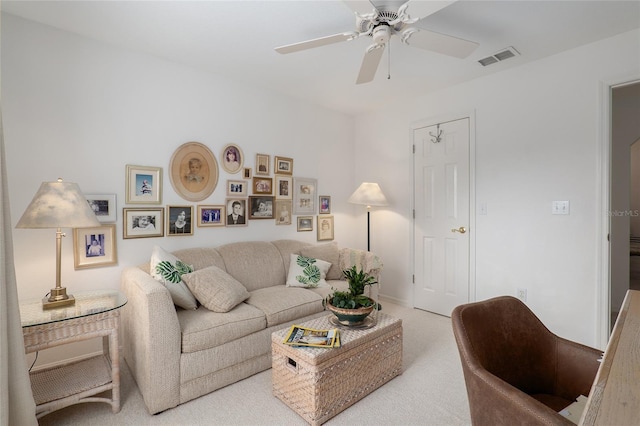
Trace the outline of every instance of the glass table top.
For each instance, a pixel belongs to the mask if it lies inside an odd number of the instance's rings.
[[[19,302],[21,321],[22,327],[28,327],[88,316],[110,311],[124,306],[127,302],[126,296],[117,290],[98,290],[94,291],[86,291],[72,292],[71,294],[75,299],[75,304],[71,306],[66,306],[54,309],[43,310],[42,299],[34,299],[24,300]]]

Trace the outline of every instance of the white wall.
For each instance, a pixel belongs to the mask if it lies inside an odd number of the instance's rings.
[[[476,204],[486,203],[489,214],[475,217],[476,257],[476,292],[470,298],[480,300],[503,294],[514,295],[518,287],[527,288],[529,305],[549,328],[563,336],[592,345],[597,345],[597,244],[603,236],[595,233],[603,213],[596,204],[598,195],[600,82],[640,72],[640,38],[638,30],[622,35],[463,84],[423,97],[397,104],[377,113],[358,117],[356,128],[356,151],[361,158],[355,180],[374,179],[389,193],[391,205],[383,211],[375,212],[373,248],[385,261],[385,293],[407,305],[412,305],[411,256],[412,159],[409,130],[412,123],[433,117],[474,112],[476,124]],[[551,215],[552,200],[570,200],[571,215],[566,216]]]
[[[244,85],[240,85],[213,75],[153,57],[126,51],[12,16],[2,14],[2,99],[12,221],[16,223],[41,183],[61,177],[68,181],[77,182],[85,193],[117,194],[117,238],[118,266],[74,271],[72,237],[63,239],[62,282],[71,291],[118,287],[122,267],[147,262],[153,245],[158,244],[169,250],[198,246],[214,246],[233,241],[290,238],[316,242],[316,231],[297,233],[296,226],[276,226],[273,220],[252,220],[246,228],[196,228],[194,236],[133,239],[122,240],[122,209],[125,205],[125,164],[164,167],[163,204],[223,204],[226,197],[226,179],[240,179],[240,174],[230,175],[221,169],[218,186],[210,197],[198,203],[187,203],[174,192],[167,173],[171,155],[183,142],[198,141],[208,145],[219,160],[222,147],[231,142],[243,148],[246,166],[254,166],[256,152],[294,158],[294,176],[318,178],[319,195],[330,195],[335,222],[335,238],[340,246],[366,248],[366,238],[356,239],[354,209],[346,200],[357,185],[352,170],[354,121],[352,117]],[[41,297],[54,286],[55,230],[20,230],[13,230],[17,279],[20,299]]]

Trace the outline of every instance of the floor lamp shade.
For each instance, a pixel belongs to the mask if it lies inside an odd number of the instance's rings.
[[[66,294],[66,288],[61,286],[61,239],[64,235],[60,228],[98,227],[100,224],[77,184],[63,181],[59,179],[55,182],[43,182],[38,191],[18,222],[16,228],[38,229],[43,228],[56,228],[56,286],[52,289],[48,298],[43,299],[43,307],[47,309],[74,304],[74,298]]]
[[[364,205],[367,207],[367,250],[370,251],[370,208],[373,206],[387,206],[388,204],[387,200],[379,185],[377,183],[363,182],[349,198],[348,202],[353,204]]]

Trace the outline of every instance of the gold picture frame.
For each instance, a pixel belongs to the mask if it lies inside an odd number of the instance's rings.
[[[252,190],[253,194],[267,195],[271,195],[273,191],[273,179],[269,177],[252,177]]]
[[[334,215],[317,215],[317,241],[325,241],[334,240]]]
[[[194,210],[192,205],[170,205],[166,207],[166,227],[167,225],[166,234],[168,236],[188,236],[193,235],[194,228],[193,215]]]
[[[211,195],[217,186],[219,173],[216,158],[210,149],[204,144],[197,142],[187,142],[176,149],[170,160],[170,181],[175,191],[185,200],[195,202],[204,200]]]
[[[298,216],[297,219],[297,232],[300,232],[313,231],[313,216]]]
[[[160,207],[158,208],[123,208],[123,239],[139,238],[156,237],[164,237],[164,208]]]
[[[274,179],[275,179],[275,183],[274,187],[275,195],[276,199],[287,200],[292,200],[293,188],[293,181],[292,177],[276,175]]]
[[[128,204],[161,204],[162,200],[162,167],[155,167],[131,165],[126,165],[126,175],[125,202]]]
[[[198,215],[197,224],[198,227],[217,227],[225,225],[226,215],[226,210],[224,205],[198,205],[197,208]]]
[[[275,204],[274,214],[276,225],[292,225],[292,200],[278,200],[276,197]]]
[[[99,227],[83,228],[73,228],[74,264],[74,270],[115,265],[117,264],[116,234],[116,228],[115,224],[108,224]]]
[[[264,154],[256,154],[255,175],[268,176],[270,175],[270,155]]]
[[[293,159],[287,157],[275,156],[274,162],[274,166],[275,174],[289,175],[293,175]]]
[[[244,155],[241,149],[238,145],[234,144],[228,144],[222,149],[221,163],[222,167],[227,173],[234,174],[239,172],[243,169],[244,159]]]

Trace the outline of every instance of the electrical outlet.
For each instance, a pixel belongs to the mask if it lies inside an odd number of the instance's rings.
[[[527,290],[523,288],[518,288],[516,294],[517,298],[524,302],[526,302],[527,298]]]

